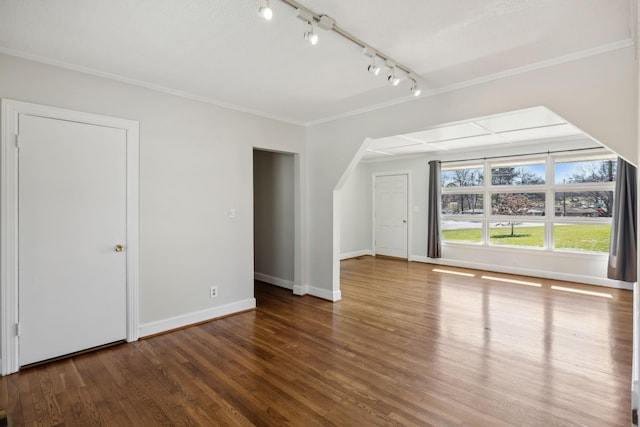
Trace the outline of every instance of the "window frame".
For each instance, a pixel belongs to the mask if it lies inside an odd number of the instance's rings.
[[[478,194],[483,196],[483,214],[446,214],[441,210],[441,231],[444,221],[480,221],[482,225],[482,238],[480,242],[469,242],[457,240],[445,240],[441,234],[441,244],[446,245],[466,245],[492,247],[579,253],[601,254],[604,252],[564,248],[555,248],[554,235],[554,224],[588,224],[611,225],[612,217],[571,217],[555,215],[555,197],[557,192],[569,192],[573,193],[601,191],[615,193],[615,181],[555,184],[555,175],[556,163],[607,160],[617,161],[617,157],[604,148],[590,153],[582,152],[565,152],[520,156],[507,156],[491,159],[452,162],[442,166],[442,172],[449,170],[478,168],[482,169],[484,177],[482,186],[440,187],[440,202],[444,195],[467,194]],[[493,222],[530,222],[543,223],[544,231],[543,247],[508,245],[491,243],[489,225]],[[491,195],[504,193],[543,193],[545,197],[544,215],[539,216],[511,215],[493,215],[491,208]],[[497,165],[508,168],[509,160],[513,160],[513,164],[543,164],[545,168],[545,184],[509,185],[492,183],[491,171]]]

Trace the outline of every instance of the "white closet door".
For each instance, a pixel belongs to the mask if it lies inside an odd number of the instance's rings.
[[[376,254],[405,258],[408,258],[408,226],[407,222],[408,204],[408,175],[391,175],[389,176],[378,176],[375,180],[375,196],[376,200],[375,207],[376,240],[375,249]]]
[[[126,148],[126,130],[21,114],[19,118],[19,321],[20,325],[19,358],[21,366],[116,341],[126,338]]]

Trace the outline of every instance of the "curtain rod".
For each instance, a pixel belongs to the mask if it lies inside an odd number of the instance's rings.
[[[564,153],[580,151],[606,149],[603,147],[589,147],[585,148],[568,149],[555,151],[548,151],[531,153],[521,154],[508,155],[492,156],[475,158],[467,159],[451,160],[439,161],[441,163],[453,163],[467,161],[485,160],[505,158],[520,157],[536,155],[547,154]]]

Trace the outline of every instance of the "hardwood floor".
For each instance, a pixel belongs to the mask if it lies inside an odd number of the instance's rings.
[[[175,332],[36,367],[0,379],[0,387],[7,387],[9,425],[122,426],[194,425],[353,426],[393,425],[544,426],[622,426],[630,424],[630,399],[632,316],[632,292],[538,279],[368,257],[342,261],[342,302],[332,303],[310,297],[294,297],[289,291],[256,283],[258,309]],[[598,292],[600,296],[570,293],[551,286]],[[541,286],[509,283],[497,280],[504,278],[533,282]],[[466,277],[433,269],[470,274]]]

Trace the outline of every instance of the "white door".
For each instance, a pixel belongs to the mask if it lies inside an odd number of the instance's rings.
[[[408,202],[408,175],[391,175],[387,176],[376,176],[375,182],[375,254],[404,258],[408,258],[408,226],[407,222]]]
[[[19,361],[21,366],[124,339],[127,331],[126,286],[126,130],[21,114],[19,118],[20,141],[18,157],[18,171],[19,306]]]

